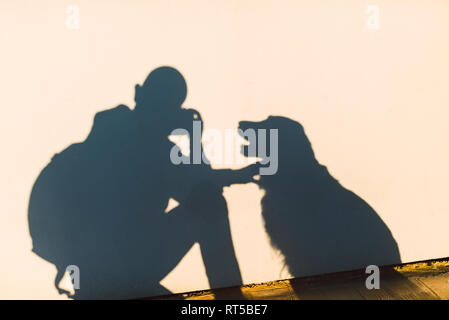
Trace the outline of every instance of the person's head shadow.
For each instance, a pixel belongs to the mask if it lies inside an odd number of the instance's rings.
[[[30,198],[28,211],[29,227],[35,253],[56,266],[58,274],[54,280],[57,289],[68,265],[75,265],[79,268],[80,286],[72,297],[77,299],[127,298],[166,294],[170,292],[158,283],[172,270],[195,243],[199,243],[210,283],[216,286],[237,285],[242,283],[232,244],[227,216],[227,208],[220,185],[208,186],[211,170],[206,164],[195,165],[195,170],[190,166],[176,166],[170,160],[170,153],[175,145],[167,138],[173,130],[179,128],[191,129],[193,120],[201,121],[200,114],[194,110],[181,108],[187,93],[187,85],[181,73],[172,67],[161,67],[152,71],[142,86],[136,84],[135,105],[134,111],[123,105],[97,113],[90,133],[85,141],[73,144],[54,156],[50,162],[42,171],[34,184]],[[174,210],[166,210],[170,197],[180,203]],[[194,208],[202,208],[206,213],[198,212]],[[221,263],[221,256],[226,257],[226,262]],[[206,189],[207,195],[202,194]]]
[[[372,264],[381,266],[400,262],[400,254],[396,243],[389,229],[376,212],[362,199],[351,191],[343,187],[316,159],[310,142],[301,124],[287,117],[271,116],[260,122],[241,121],[239,127],[242,133],[249,128],[256,129],[278,129],[278,171],[273,175],[262,175],[258,183],[265,192],[262,202],[262,213],[266,230],[273,247],[280,251],[291,275],[297,277],[364,268]],[[242,152],[248,157],[247,148]]]

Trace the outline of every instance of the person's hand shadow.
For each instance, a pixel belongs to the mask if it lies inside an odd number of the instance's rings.
[[[249,182],[257,183],[257,177],[255,180],[255,176],[258,176],[260,167],[262,166],[260,162],[257,162],[252,164],[241,169],[235,170],[236,175],[238,175],[240,183],[251,183]]]

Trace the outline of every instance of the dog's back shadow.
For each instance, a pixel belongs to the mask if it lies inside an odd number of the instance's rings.
[[[266,231],[273,247],[280,251],[291,275],[297,277],[365,268],[369,265],[386,265],[400,263],[401,259],[396,242],[387,226],[373,208],[353,192],[342,186],[316,159],[310,142],[301,124],[288,118],[272,116],[261,122],[241,122],[239,128],[278,129],[278,170],[276,174],[261,176],[258,184],[265,192],[262,202],[262,210]],[[351,153],[343,156],[351,158]]]

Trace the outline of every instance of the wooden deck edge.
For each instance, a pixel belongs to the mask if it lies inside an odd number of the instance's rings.
[[[368,276],[363,269],[311,276],[248,284],[240,286],[188,292],[161,296],[143,298],[141,299],[172,300],[199,300],[222,299],[238,300],[243,299],[257,300],[264,299],[272,300],[284,299],[288,300],[307,299],[367,299],[371,300],[384,299],[449,299],[449,258],[443,258],[419,261],[395,265],[381,266],[380,270],[381,286],[380,290],[368,290],[365,285],[365,281]]]

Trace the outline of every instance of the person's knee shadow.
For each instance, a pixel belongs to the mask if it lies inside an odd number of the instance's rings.
[[[297,122],[288,118],[272,116],[261,122],[242,121],[239,126],[243,133],[245,129],[278,129],[278,171],[273,175],[262,175],[258,184],[265,192],[262,202],[262,212],[266,230],[273,247],[280,251],[291,275],[298,277],[364,268],[370,265],[387,265],[401,262],[398,247],[389,229],[376,212],[361,198],[341,185],[315,158],[311,144],[306,135],[302,126]]]

